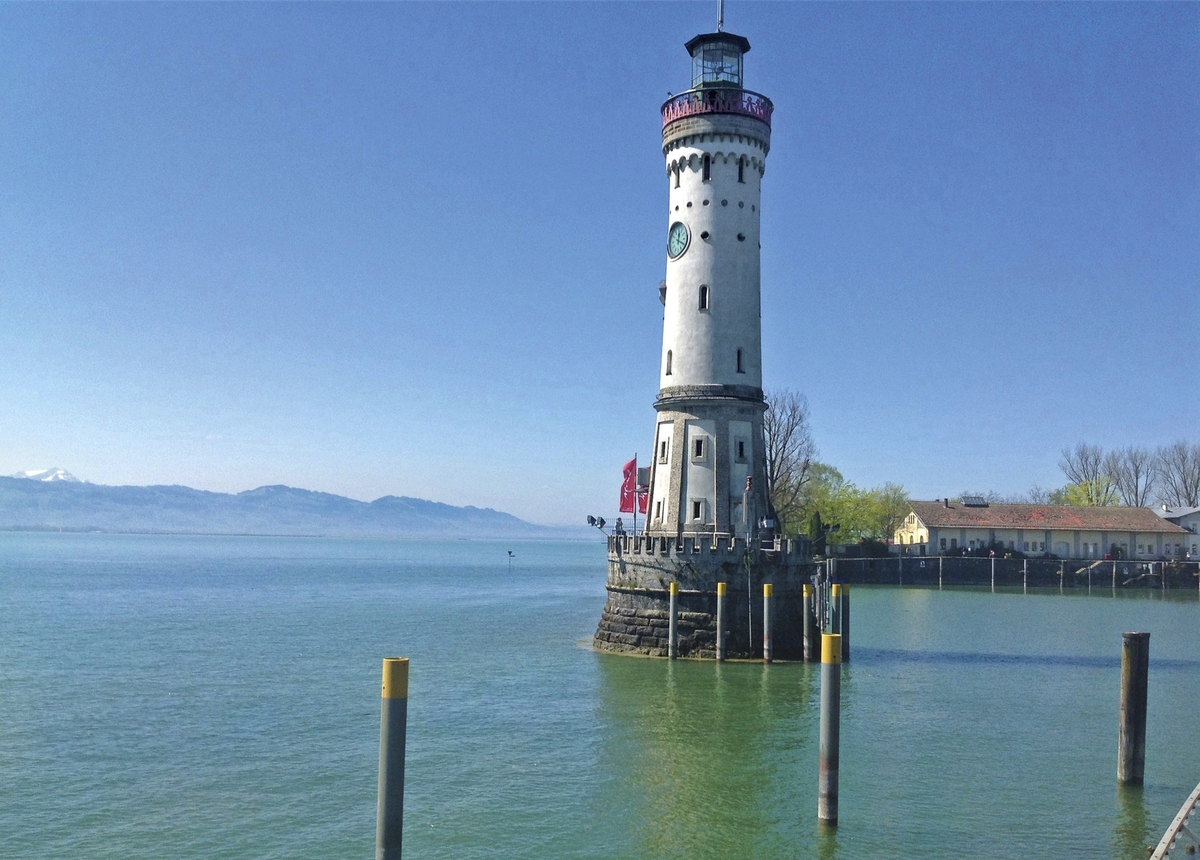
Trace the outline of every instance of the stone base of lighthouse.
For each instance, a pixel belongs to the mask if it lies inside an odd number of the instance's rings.
[[[726,582],[726,656],[732,660],[762,657],[763,583],[773,584],[772,641],[774,659],[801,659],[803,642],[802,587],[817,570],[811,562],[810,542],[805,539],[778,539],[765,548],[748,547],[744,538],[624,536],[609,537],[607,599],[593,643],[597,650],[664,657],[668,654],[669,592],[670,583],[679,582],[677,632],[679,657],[714,659],[716,655],[716,628],[717,582]]]

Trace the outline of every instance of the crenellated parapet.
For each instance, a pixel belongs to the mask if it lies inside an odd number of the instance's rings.
[[[773,635],[775,653],[780,659],[799,658],[802,646],[802,588],[817,570],[811,562],[811,543],[804,538],[747,541],[735,535],[688,536],[614,535],[608,541],[607,601],[593,643],[599,650],[665,656],[671,583],[679,584],[680,624],[679,656],[705,658],[715,657],[715,617],[718,582],[727,586],[729,621],[726,652],[731,658],[751,658],[761,655],[762,584],[772,583],[775,596]]]

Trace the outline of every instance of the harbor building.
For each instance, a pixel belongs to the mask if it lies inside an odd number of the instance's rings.
[[[595,639],[597,648],[664,655],[668,585],[678,583],[682,603],[680,655],[712,655],[716,643],[712,622],[718,581],[727,583],[731,615],[726,645],[729,655],[754,655],[761,632],[761,586],[772,583],[776,597],[774,649],[780,657],[799,652],[801,632],[791,613],[799,614],[800,588],[809,571],[808,541],[776,538],[766,482],[760,290],[761,187],[771,142],[772,101],[743,86],[747,38],[719,30],[687,41],[692,69],[691,88],[662,104],[662,146],[666,181],[665,278],[658,288],[664,317],[645,533],[613,536],[609,542],[608,598]]]
[[[1028,556],[1052,555],[1060,558],[1101,559],[1110,556],[1133,560],[1160,560],[1186,557],[1196,536],[1148,508],[1114,506],[1102,507],[1026,504],[991,504],[979,498],[960,500],[911,501],[911,510],[895,533],[894,542],[902,553],[933,555],[1000,550],[1019,552]]]

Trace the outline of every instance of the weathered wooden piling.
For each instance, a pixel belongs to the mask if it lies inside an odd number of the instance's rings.
[[[819,735],[819,767],[818,822],[824,825],[836,827],[838,819],[838,782],[840,735],[840,700],[841,648],[840,635],[834,633],[822,635]]]
[[[383,659],[376,843],[375,860],[400,860],[402,845],[404,783],[409,661],[405,656]]]
[[[726,660],[726,616],[727,582],[717,582],[716,627],[716,661],[722,661]]]
[[[841,662],[849,662],[850,658],[850,590],[848,584],[841,584],[841,602],[839,610],[840,629],[838,631],[841,637]]]
[[[673,659],[678,658],[678,632],[677,628],[678,612],[678,600],[679,586],[678,582],[671,582],[669,586],[669,613],[668,644],[668,658]]]
[[[1119,709],[1119,742],[1117,775],[1119,783],[1142,785],[1144,776],[1148,680],[1149,632],[1124,632],[1122,647],[1120,704]]]
[[[817,658],[819,634],[817,627],[815,594],[813,586],[806,583],[802,587],[803,639],[803,662],[814,662]]]
[[[772,628],[772,611],[773,585],[769,583],[763,583],[763,662],[769,664],[773,658],[771,636]]]

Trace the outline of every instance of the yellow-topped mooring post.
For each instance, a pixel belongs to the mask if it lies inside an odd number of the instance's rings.
[[[768,664],[772,662],[773,656],[771,637],[772,624],[771,615],[771,607],[773,595],[773,583],[763,583],[763,661]]]
[[[397,860],[401,857],[402,833],[409,662],[407,657],[393,657],[383,659],[376,846],[376,860]]]
[[[726,659],[725,645],[726,631],[726,616],[727,582],[718,582],[716,594],[717,603],[716,608],[716,661],[722,661]]]
[[[817,659],[818,641],[819,636],[817,627],[815,597],[813,586],[807,583],[802,586],[803,643],[803,662],[813,662]]]
[[[677,627],[679,582],[671,582],[669,588],[669,626],[668,657],[675,660],[678,655],[678,642]]]
[[[841,654],[842,662],[849,662],[850,658],[850,590],[848,584],[841,584],[841,598],[839,610],[839,633],[841,637]]]
[[[1119,711],[1118,783],[1129,785],[1142,785],[1144,776],[1148,681],[1149,642],[1150,634],[1146,632],[1124,632],[1123,638]]]
[[[838,819],[838,782],[840,735],[840,686],[841,664],[841,638],[839,634],[822,634],[819,736],[819,774],[818,823],[829,826],[836,826]]]
[[[839,582],[830,584],[829,599],[830,632],[841,634],[841,627],[842,593],[843,586]]]

